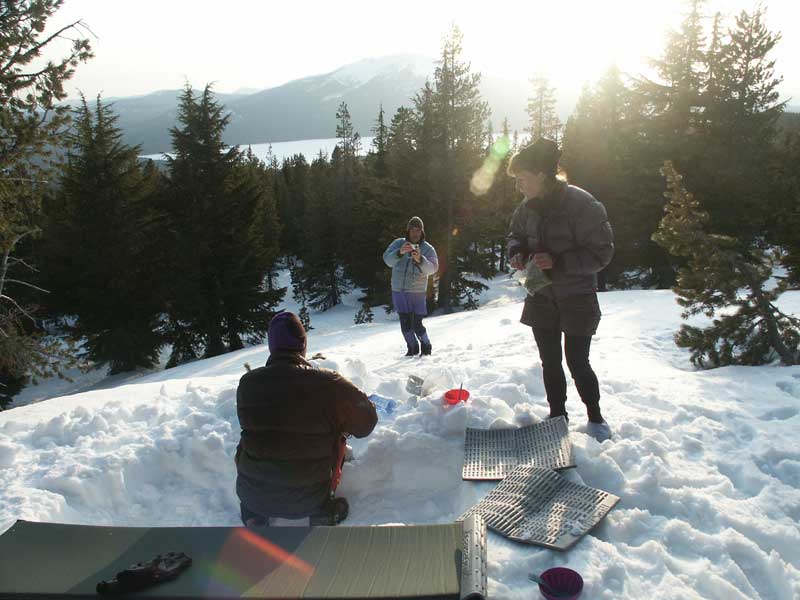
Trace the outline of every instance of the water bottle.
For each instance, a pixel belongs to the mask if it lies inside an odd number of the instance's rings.
[[[377,394],[373,394],[368,397],[375,405],[377,410],[382,413],[387,415],[391,415],[395,411],[397,404],[395,400],[381,396]]]

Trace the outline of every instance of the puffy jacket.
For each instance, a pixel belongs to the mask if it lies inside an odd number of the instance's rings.
[[[373,431],[377,421],[376,408],[360,390],[345,378],[333,371],[313,368],[299,353],[279,352],[271,354],[265,366],[246,373],[240,380],[237,392],[237,411],[242,433],[236,455],[237,473],[237,494],[247,508],[262,515],[298,518],[315,513],[329,496],[332,472],[338,455],[340,437],[348,433],[363,438]]]
[[[406,238],[396,238],[388,247],[382,256],[386,265],[392,268],[391,287],[394,292],[426,292],[428,285],[428,277],[436,273],[438,269],[438,258],[434,247],[423,239],[419,242],[421,258],[420,264],[414,263],[410,252],[400,256],[399,250],[407,240]]]
[[[523,200],[512,215],[507,248],[509,258],[519,253],[526,256],[541,252],[549,253],[553,257],[554,265],[550,272],[553,284],[537,292],[558,299],[594,292],[597,288],[597,273],[608,265],[614,254],[613,233],[604,206],[589,193],[575,186],[563,184],[546,197]]]

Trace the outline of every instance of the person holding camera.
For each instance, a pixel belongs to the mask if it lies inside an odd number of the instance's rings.
[[[392,289],[392,301],[395,309],[399,314],[402,333],[407,345],[407,356],[430,355],[432,351],[431,343],[422,321],[427,314],[427,298],[428,278],[438,271],[438,259],[434,247],[425,240],[424,225],[421,218],[414,216],[409,220],[405,237],[396,239],[390,243],[383,255],[384,263],[392,269],[391,285]]]
[[[525,196],[511,218],[507,250],[512,268],[532,270],[530,262],[546,275],[547,282],[539,289],[529,290],[520,321],[532,328],[541,361],[545,388],[551,417],[566,416],[566,380],[562,364],[562,341],[567,364],[588,416],[587,432],[600,441],[610,438],[610,427],[601,414],[598,379],[589,362],[591,340],[599,324],[601,313],[597,297],[597,273],[608,265],[614,254],[613,234],[604,206],[589,193],[556,178],[560,153],[555,141],[542,138],[516,152],[509,163],[508,174],[515,178],[517,190]]]

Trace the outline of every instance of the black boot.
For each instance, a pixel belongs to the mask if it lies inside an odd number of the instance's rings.
[[[419,354],[420,350],[418,346],[416,347],[408,346],[407,348],[407,352],[404,356],[415,356]]]
[[[331,513],[332,523],[335,525],[345,520],[349,513],[349,504],[345,497],[337,497],[332,500],[330,509]]]
[[[310,517],[310,526],[334,526],[340,523],[346,519],[349,513],[349,503],[344,497],[337,497],[328,499],[323,506],[320,513]]]
[[[421,355],[431,355],[432,351],[432,345],[430,344],[421,343]]]

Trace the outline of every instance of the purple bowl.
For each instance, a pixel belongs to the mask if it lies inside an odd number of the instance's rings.
[[[564,567],[554,567],[543,572],[540,576],[548,585],[556,591],[569,594],[568,596],[554,596],[546,592],[540,584],[539,586],[540,593],[547,600],[576,600],[581,594],[584,584],[582,577],[575,571]]]

